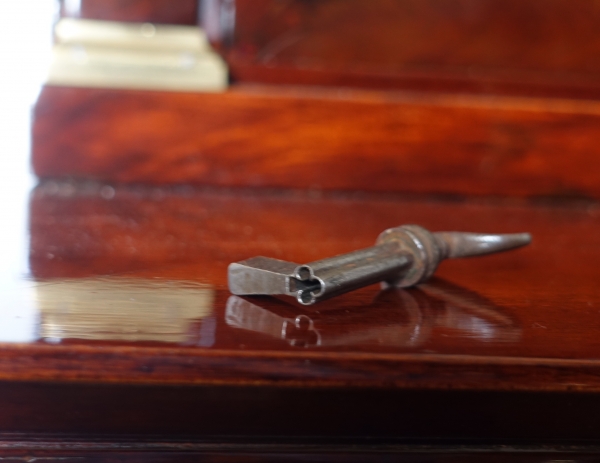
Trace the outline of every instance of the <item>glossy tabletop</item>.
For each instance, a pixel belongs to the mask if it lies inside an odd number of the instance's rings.
[[[2,306],[18,331],[6,334],[0,353],[0,378],[7,380],[82,380],[86,381],[197,384],[251,384],[505,390],[600,390],[600,297],[596,262],[600,254],[600,208],[593,203],[535,204],[523,201],[475,200],[466,201],[312,192],[167,188],[45,181],[32,191],[29,203],[30,243],[23,258],[28,262],[28,273],[5,278]],[[384,290],[375,285],[307,308],[281,298],[232,296],[227,289],[227,264],[259,254],[303,263],[371,245],[382,229],[406,223],[417,223],[433,230],[460,230],[490,232],[532,232],[531,246],[505,254],[443,262],[432,281],[410,290]]]
[[[0,235],[0,459],[91,459],[95,461],[199,461],[224,461],[223,453],[236,456],[225,461],[282,461],[282,454],[294,454],[297,460],[372,461],[376,453],[381,461],[483,461],[504,461],[508,452],[519,461],[563,460],[598,454],[600,422],[592,411],[600,407],[600,302],[597,263],[600,252],[600,206],[588,201],[539,202],[493,198],[448,198],[341,192],[110,185],[83,181],[35,180],[27,173],[32,95],[24,97],[17,85],[33,74],[39,49],[12,63],[20,71],[0,86],[1,128],[0,210],[3,218]],[[505,233],[527,231],[533,234],[533,245],[507,254],[444,262],[433,280],[411,290],[382,290],[377,284],[306,309],[280,298],[231,296],[226,285],[227,264],[259,254],[302,263],[371,245],[384,228],[415,222],[432,230],[460,230]],[[39,25],[4,15],[25,31],[42,30]],[[586,152],[589,140],[575,137],[572,146]],[[525,163],[528,170],[539,168],[542,158]],[[575,117],[567,125],[578,128],[582,120]],[[5,36],[0,45],[15,43],[14,37]]]

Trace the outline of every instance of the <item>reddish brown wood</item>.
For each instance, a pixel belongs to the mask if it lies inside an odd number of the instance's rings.
[[[160,277],[171,282],[196,280],[216,290],[211,315],[191,322],[183,343],[167,343],[88,339],[86,328],[60,339],[42,339],[20,344],[2,343],[0,357],[0,433],[26,433],[16,445],[0,440],[0,447],[30,449],[29,455],[67,456],[88,451],[97,458],[123,458],[122,449],[157,456],[182,451],[222,455],[246,453],[267,460],[272,453],[316,452],[343,455],[351,442],[353,452],[376,452],[380,455],[438,452],[488,452],[498,447],[478,447],[502,442],[517,462],[526,443],[531,456],[557,443],[593,443],[599,440],[597,416],[588,412],[598,406],[600,382],[596,256],[600,248],[597,205],[588,203],[547,206],[516,202],[452,202],[350,194],[323,195],[279,191],[167,189],[75,183],[46,182],[32,194],[30,265],[32,276],[45,286],[87,278],[134,278],[142,289]],[[375,286],[325,302],[309,311],[269,298],[248,298],[255,316],[294,317],[300,313],[312,318],[325,344],[302,344],[299,332],[283,340],[275,331],[253,330],[257,323],[232,325],[225,276],[227,263],[257,254],[305,261],[369,245],[382,228],[406,222],[420,223],[433,229],[462,229],[507,232],[526,230],[533,232],[534,244],[520,251],[475,259],[445,262],[431,285],[399,293],[381,292]],[[95,290],[87,304],[87,326],[103,325],[103,313],[116,301]],[[28,304],[27,294],[43,301],[42,292],[32,292],[27,281],[15,284],[3,279],[3,298]],[[38,333],[43,336],[49,310],[69,312],[69,293],[64,302],[40,311]],[[39,439],[46,433],[60,434],[59,444]],[[552,449],[560,455],[575,448]],[[578,452],[597,452],[582,446]]]
[[[39,177],[77,177],[122,182],[143,182],[156,184],[185,183],[201,185],[277,187],[484,195],[600,197],[600,189],[595,173],[600,167],[597,134],[600,123],[600,103],[587,101],[500,98],[347,91],[276,90],[272,87],[239,87],[222,94],[196,94],[45,87],[37,104],[33,132],[33,167]]]
[[[600,422],[594,411],[600,406],[600,368],[598,262],[600,257],[599,208],[597,202],[531,203],[521,200],[452,200],[377,194],[322,192],[327,189],[509,195],[572,194],[596,197],[594,136],[599,110],[595,102],[433,97],[383,93],[317,94],[229,93],[223,96],[46,89],[37,110],[34,144],[36,169],[44,174],[165,183],[183,181],[224,186],[312,186],[308,191],[102,185],[91,182],[45,182],[31,197],[29,262],[29,274],[13,261],[0,274],[2,322],[29,316],[35,340],[0,344],[0,458],[21,460],[85,458],[94,461],[280,461],[284,460],[387,461],[534,461],[594,459],[599,454]],[[259,253],[303,262],[370,245],[382,228],[412,222],[432,228],[497,232],[532,231],[535,241],[530,247],[508,254],[444,263],[431,285],[396,293],[372,287],[324,303],[311,312],[271,298],[231,299],[224,282],[227,264]],[[81,282],[83,278],[136,280],[136,287],[149,290],[155,281],[201,283],[215,292],[210,314],[186,322],[183,342],[127,341],[110,337],[132,327],[117,324],[92,341],[85,336],[114,308],[115,300],[99,290],[83,297],[87,325],[60,337],[44,337],[49,312],[60,312],[66,326],[72,301],[66,289],[49,309],[39,287]],[[282,317],[310,316],[324,343],[317,345],[308,333],[276,331]],[[16,193],[3,196],[5,231],[17,226]],[[245,324],[226,311],[235,303],[248,318]],[[121,310],[131,302],[124,291]],[[253,323],[270,316],[274,323]],[[304,2],[306,8],[317,8],[317,2]],[[15,245],[4,239],[5,251]],[[148,305],[139,310],[148,319]]]
[[[364,88],[387,90],[400,90],[513,96],[587,99],[600,100],[600,86],[596,75],[572,75],[541,73],[536,75],[511,72],[484,71],[478,72],[463,72],[452,69],[442,69],[432,72],[410,69],[404,69],[393,72],[376,72],[354,67],[350,70],[322,68],[296,67],[289,65],[267,66],[257,63],[249,63],[232,53],[227,59],[233,81],[239,83],[256,83],[274,85],[280,84]]]
[[[307,460],[330,457],[355,461],[372,452],[379,456],[465,461],[485,453],[492,462],[501,444],[504,460],[527,461],[548,456],[572,458],[598,454],[593,444],[600,440],[598,416],[588,412],[599,407],[600,375],[598,328],[597,254],[600,248],[597,204],[571,202],[564,206],[534,205],[521,202],[462,202],[404,199],[392,196],[324,195],[280,191],[165,189],[146,187],[46,182],[33,193],[31,203],[30,278],[3,277],[2,301],[20,301],[23,314],[42,294],[31,290],[31,277],[46,286],[88,277],[134,278],[142,288],[159,278],[175,281],[197,281],[213,287],[216,295],[210,316],[191,322],[185,343],[86,340],[87,329],[63,338],[0,345],[0,454],[4,457],[92,457],[98,461],[145,461],[173,457],[229,460],[230,455],[248,461],[298,453]],[[369,245],[382,228],[406,222],[420,223],[433,229],[463,229],[505,232],[528,230],[535,236],[532,246],[512,253],[445,263],[430,286],[394,294],[371,287],[324,303],[308,312],[270,298],[246,298],[266,315],[293,317],[299,313],[312,317],[328,345],[305,345],[227,322],[226,311],[230,296],[224,286],[227,263],[259,253],[301,262]],[[89,294],[87,326],[101,325],[108,302],[98,291]],[[57,301],[53,310],[68,312],[70,307]],[[48,306],[38,316],[40,336]]]
[[[576,95],[590,85],[598,96],[597,76],[600,70],[596,57],[600,50],[596,32],[600,23],[600,11],[595,3],[585,0],[520,1],[516,0],[409,0],[405,1],[383,0],[317,1],[237,0],[235,30],[229,55],[233,76],[240,81],[291,83],[307,82],[325,85],[357,85],[377,87],[411,88],[522,94],[559,91]]]
[[[329,0],[310,2],[294,0],[283,3],[275,0],[236,0],[237,16],[235,39],[240,49],[264,64],[326,65],[333,68],[359,62],[367,66],[399,68],[406,66],[424,67],[433,65],[455,67],[476,65],[489,68],[551,71],[600,72],[600,63],[589,58],[600,52],[600,43],[595,33],[600,22],[600,11],[595,3],[583,0],[516,1],[484,0],[403,0],[345,1]]]
[[[117,188],[112,196],[91,185],[78,187],[49,183],[38,191],[32,201],[31,269],[36,277],[58,282],[60,278],[113,274],[149,278],[202,281],[216,289],[213,315],[217,324],[212,347],[138,345],[126,343],[72,341],[62,345],[32,344],[23,349],[8,347],[1,353],[0,373],[5,380],[67,380],[194,384],[254,384],[321,387],[346,386],[439,389],[568,391],[577,390],[600,391],[600,355],[596,264],[600,247],[596,206],[542,207],[397,200],[381,198],[280,196],[210,192],[165,193],[157,198],[151,189]],[[535,241],[528,249],[484,258],[446,262],[438,275],[458,287],[435,281],[433,293],[426,287],[406,293],[381,293],[374,286],[321,304],[311,316],[330,344],[295,346],[282,339],[226,322],[226,307],[233,303],[226,288],[226,265],[258,254],[304,262],[370,245],[382,229],[403,223],[419,223],[434,230],[457,229],[505,232],[530,230]],[[248,298],[260,311],[293,318],[304,311],[269,298]],[[421,338],[403,338],[415,316],[411,310],[419,310]],[[439,294],[443,289],[475,304],[469,307]],[[461,330],[459,326],[485,326],[484,331]],[[416,300],[418,309],[412,309],[403,295]]]
[[[73,16],[88,19],[133,22],[148,22],[168,24],[195,25],[198,19],[198,0],[179,0],[175,1],[165,0],[81,0],[80,12],[68,12],[63,1],[61,7],[61,16]]]

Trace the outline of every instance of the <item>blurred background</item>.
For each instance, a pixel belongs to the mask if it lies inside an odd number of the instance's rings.
[[[52,41],[52,28],[58,14],[58,2],[49,0],[0,1],[0,153],[1,158],[0,177],[0,213],[4,219],[0,227],[0,290],[3,294],[2,307],[0,311],[0,341],[27,341],[35,338],[35,324],[37,316],[29,296],[12,288],[30,272],[27,257],[29,243],[28,222],[28,211],[29,193],[35,182],[31,171],[30,150],[32,109],[48,71]]]

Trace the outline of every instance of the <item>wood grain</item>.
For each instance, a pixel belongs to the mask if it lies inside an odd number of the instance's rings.
[[[33,168],[46,180],[31,194],[27,265],[15,265],[0,275],[2,316],[32,319],[32,341],[0,344],[0,459],[23,461],[46,459],[105,461],[438,461],[442,462],[594,460],[599,453],[600,421],[594,411],[600,406],[600,298],[597,285],[600,248],[596,136],[600,107],[593,101],[312,89],[236,88],[222,95],[45,88],[36,109],[33,133]],[[321,84],[383,85],[392,88],[597,98],[595,48],[596,3],[464,1],[400,2],[282,2],[238,0],[240,17],[251,26],[242,48],[235,41],[230,58],[240,79]],[[406,291],[381,291],[376,285],[323,303],[311,311],[271,298],[232,299],[226,287],[227,264],[258,254],[304,262],[368,246],[383,228],[415,222],[432,229],[533,233],[533,245],[512,253],[444,263],[430,284]],[[118,335],[137,327],[105,323],[106,314],[131,308],[139,291],[155,294],[157,280],[173,290],[192,283],[212,295],[187,302],[204,306],[191,321],[174,307],[163,326],[177,328],[170,342]],[[379,55],[355,47],[345,56],[335,33],[356,41],[360,28],[404,35],[402,68],[388,47]],[[315,333],[283,329],[282,320],[293,321],[299,315],[312,319]],[[13,197],[4,197],[7,228],[21,221]],[[84,281],[96,281],[88,298],[67,290]],[[288,47],[285,41],[285,30],[308,32]],[[357,20],[334,21],[350,5]],[[299,59],[314,49],[327,61]],[[155,314],[145,305],[139,311],[148,323]],[[561,201],[528,201],[530,197],[550,196]],[[374,60],[355,67],[363,52]],[[315,38],[325,46],[301,48]],[[53,285],[52,307],[43,299]],[[278,75],[262,73],[266,62]],[[42,329],[54,322],[52,336]]]
[[[596,288],[597,210],[585,204],[562,208],[417,201],[349,197],[315,198],[304,196],[201,191],[173,192],[157,197],[151,188],[115,187],[113,197],[99,186],[50,183],[40,188],[32,200],[30,269],[39,280],[51,282],[63,279],[107,275],[137,277],[142,288],[146,279],[158,278],[202,282],[215,290],[212,318],[215,328],[210,347],[197,341],[208,325],[202,318],[182,345],[72,340],[58,345],[42,342],[18,348],[7,347],[0,355],[0,373],[5,380],[52,380],[195,384],[251,384],[322,387],[382,387],[456,390],[600,391],[600,374],[597,309],[600,304]],[[253,314],[278,314],[293,320],[300,312],[312,317],[323,339],[333,340],[329,344],[300,346],[243,324],[231,325],[231,297],[225,286],[227,264],[260,254],[302,263],[368,246],[382,229],[403,223],[418,223],[433,229],[509,232],[531,231],[535,242],[527,249],[490,257],[446,262],[438,272],[443,280],[407,293],[379,293],[375,286],[324,302],[312,314],[271,298],[247,298]],[[420,338],[402,336],[412,329],[411,320],[418,320]],[[413,310],[406,297],[418,302]],[[101,313],[102,299],[99,295],[97,314]]]
[[[542,2],[534,0],[429,0],[319,1],[236,0],[236,22],[228,54],[234,78],[239,81],[291,83],[309,82],[315,84],[397,88],[436,89],[446,91],[471,91],[487,93],[550,94],[554,91],[574,95],[585,93],[598,95],[598,75],[600,68],[595,58],[600,50],[600,43],[595,32],[600,24],[600,10],[596,2],[584,0],[553,0]]]
[[[223,94],[195,94],[50,87],[44,87],[35,110],[33,133],[33,168],[39,177],[71,177],[120,182],[169,183],[228,186],[277,187],[440,194],[575,197],[600,198],[600,188],[595,173],[600,167],[596,136],[600,122],[600,103],[590,101],[476,97],[407,93],[280,89],[269,87],[236,87]]]
[[[175,1],[163,0],[81,0],[78,14],[74,15],[65,8],[64,0],[61,0],[61,16],[74,16],[86,19],[132,22],[148,22],[164,24],[196,25],[198,18],[198,0],[179,0]]]
[[[20,301],[22,311],[37,307],[38,339],[19,344],[3,343],[0,350],[0,452],[7,448],[10,456],[72,457],[85,455],[107,461],[174,457],[178,452],[226,461],[230,453],[268,461],[275,454],[299,454],[298,459],[356,458],[373,453],[386,459],[439,459],[495,458],[501,444],[503,461],[546,456],[595,455],[600,438],[598,417],[588,412],[598,407],[600,384],[597,266],[600,239],[597,203],[582,201],[537,205],[524,201],[460,201],[405,198],[397,195],[321,193],[284,190],[218,189],[46,181],[31,194],[29,276],[2,280],[3,301]],[[383,228],[413,222],[434,229],[509,232],[529,230],[535,239],[531,246],[507,254],[444,262],[435,281],[414,290],[385,292],[374,286],[327,301],[309,310],[273,298],[245,298],[240,306],[225,288],[227,264],[258,254],[304,262],[370,245]],[[102,291],[102,281],[124,281],[136,288],[128,295],[124,284],[119,292],[124,310],[141,290],[172,283],[171,290],[193,282],[215,292],[200,318],[189,322],[180,342],[119,339],[113,335],[130,327],[114,325],[90,340],[84,324],[78,333],[67,317],[86,310],[88,327],[104,326],[103,315],[117,304],[113,283]],[[64,314],[49,339],[42,328],[48,321],[43,286],[63,287],[92,279],[98,281],[93,293],[79,301],[81,310],[72,311],[76,300],[65,291],[63,304],[54,290],[55,311]],[[301,314],[312,319],[323,343],[302,342],[302,333],[275,330],[283,317],[292,320]],[[181,316],[175,306],[171,319]]]

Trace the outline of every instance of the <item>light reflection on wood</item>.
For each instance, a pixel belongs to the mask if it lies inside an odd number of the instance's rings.
[[[248,330],[284,340],[294,347],[324,347],[348,345],[377,345],[409,348],[421,345],[429,341],[436,329],[448,330],[456,336],[472,339],[479,342],[511,343],[518,342],[522,335],[522,329],[503,307],[498,306],[478,294],[443,280],[436,278],[431,283],[420,285],[417,289],[403,290],[389,288],[381,291],[370,305],[347,310],[343,314],[325,311],[312,313],[291,304],[282,304],[267,309],[238,296],[231,296],[227,302],[225,317],[227,325],[234,328]]]
[[[41,316],[40,329],[40,338],[55,342],[65,338],[96,340],[142,341],[154,341],[174,343],[184,343],[189,338],[193,321],[209,316],[213,309],[214,291],[211,286],[190,282],[112,277],[114,278],[90,278],[40,282],[36,286],[36,297]]]

